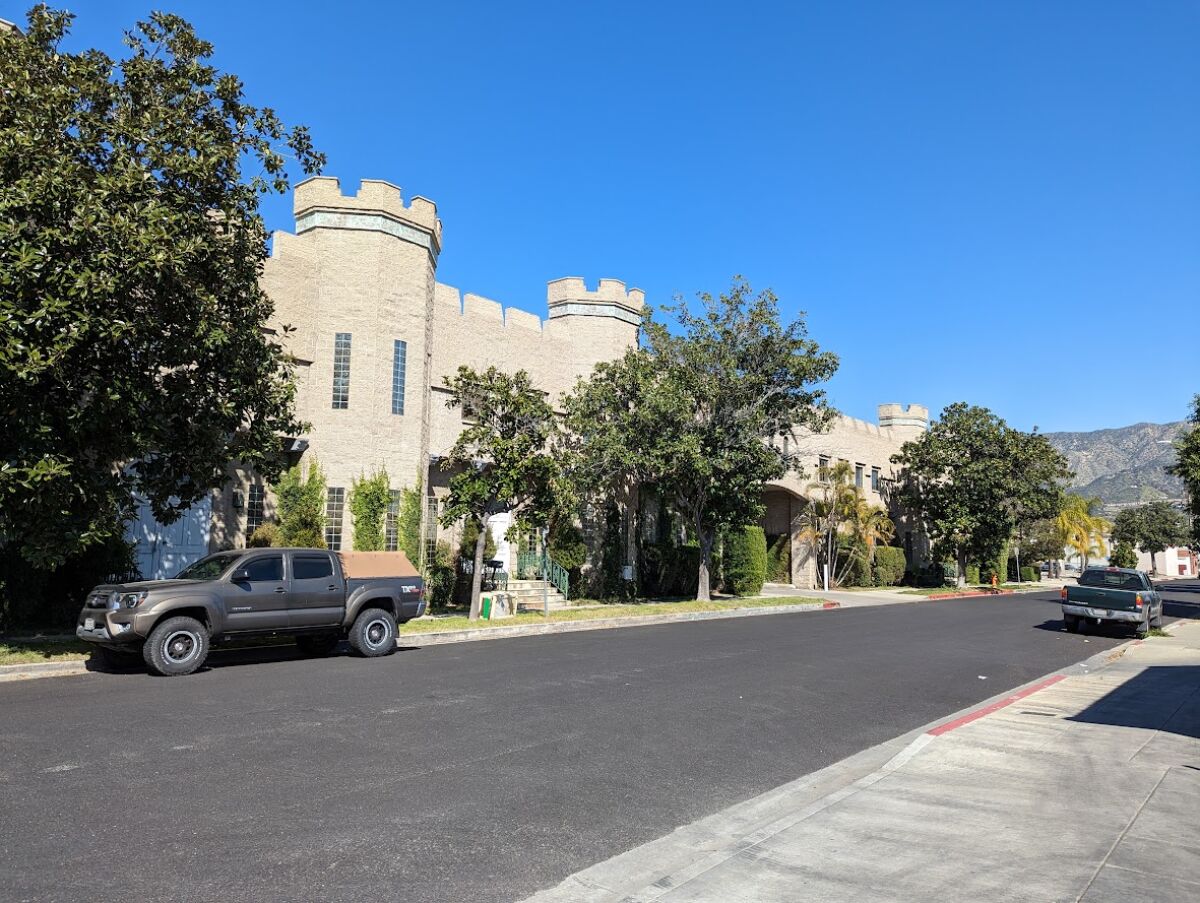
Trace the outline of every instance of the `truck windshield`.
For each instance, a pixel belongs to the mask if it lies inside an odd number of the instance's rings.
[[[1140,574],[1096,569],[1088,569],[1078,578],[1078,584],[1082,586],[1099,587],[1135,591],[1141,591],[1146,589]]]
[[[209,581],[218,579],[243,553],[239,552],[220,552],[208,556],[188,566],[178,573],[175,579],[184,579]]]

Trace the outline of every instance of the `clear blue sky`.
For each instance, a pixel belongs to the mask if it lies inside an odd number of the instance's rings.
[[[346,191],[364,177],[385,179],[437,201],[446,231],[439,280],[542,313],[546,281],[561,275],[612,276],[644,288],[652,302],[724,287],[735,272],[778,291],[786,314],[807,309],[813,337],[842,356],[830,397],[847,414],[873,419],[877,401],[924,402],[935,410],[956,399],[987,405],[1018,426],[1071,430],[1180,419],[1200,384],[1200,53],[1200,3],[1077,2],[687,3],[356,2],[310,3],[170,3],[217,46],[217,64],[244,77],[251,101],[276,107],[287,121],[307,123]],[[118,52],[120,32],[152,8],[147,2],[75,3],[79,16],[71,44]],[[290,229],[290,201],[273,200],[264,208],[270,226]],[[0,17],[23,20],[24,5],[0,0]]]

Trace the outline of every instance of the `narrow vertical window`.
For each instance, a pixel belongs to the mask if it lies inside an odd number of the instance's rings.
[[[880,488],[880,467],[872,467],[871,472],[871,489],[876,492],[878,492]]]
[[[247,499],[245,536],[248,540],[256,529],[262,525],[264,518],[264,486],[260,484],[251,484],[248,489]]]
[[[818,473],[818,478],[820,482],[829,482],[830,478],[830,458],[827,456],[819,456]]]
[[[401,340],[394,340],[394,347],[392,377],[392,414],[397,415],[403,415],[405,411],[404,406],[404,401],[406,366],[406,342]]]
[[[332,409],[348,409],[350,373],[351,333],[336,333],[335,338],[333,369],[332,404]]]
[[[326,546],[332,551],[339,551],[341,546],[345,492],[344,487],[329,487],[327,491],[325,538]]]
[[[385,551],[396,551],[398,547],[398,518],[401,494],[400,490],[390,490],[389,502],[386,513],[385,526]]]
[[[426,524],[426,531],[424,547],[425,560],[420,566],[428,565],[435,560],[437,544],[438,524],[438,501],[436,497],[429,497],[427,501]]]
[[[858,489],[862,489],[864,484],[864,466],[861,464],[856,464],[855,469],[855,485]]]

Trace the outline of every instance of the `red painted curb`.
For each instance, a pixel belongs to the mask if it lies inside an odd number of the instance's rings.
[[[1010,594],[1014,594],[1014,590],[1003,589],[995,591],[981,591],[961,593],[931,594],[925,598],[929,600],[939,600],[963,598],[981,597]]]
[[[928,735],[939,736],[1008,706],[1064,679],[1065,675],[1052,676],[1036,684],[1010,696],[974,711],[954,720],[938,726],[928,731]]]
[[[822,606],[823,609],[833,609],[841,607],[839,602],[833,601],[825,601]]]

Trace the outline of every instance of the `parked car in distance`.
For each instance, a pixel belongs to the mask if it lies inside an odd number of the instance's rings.
[[[425,605],[423,580],[402,552],[343,553],[297,548],[258,548],[214,553],[182,570],[174,579],[96,586],[88,595],[78,619],[77,637],[97,645],[98,654],[112,664],[131,664],[139,653],[151,672],[169,676],[190,674],[203,665],[212,643],[258,636],[294,636],[301,651],[310,656],[328,655],[344,637],[356,652],[370,658],[395,652],[397,625],[424,614]]]
[[[1098,625],[1106,621],[1132,624],[1141,636],[1162,625],[1163,599],[1146,573],[1138,570],[1110,567],[1100,568],[1086,568],[1079,577],[1076,586],[1064,586],[1060,592],[1063,618],[1068,631],[1079,632],[1085,624],[1094,623]]]

